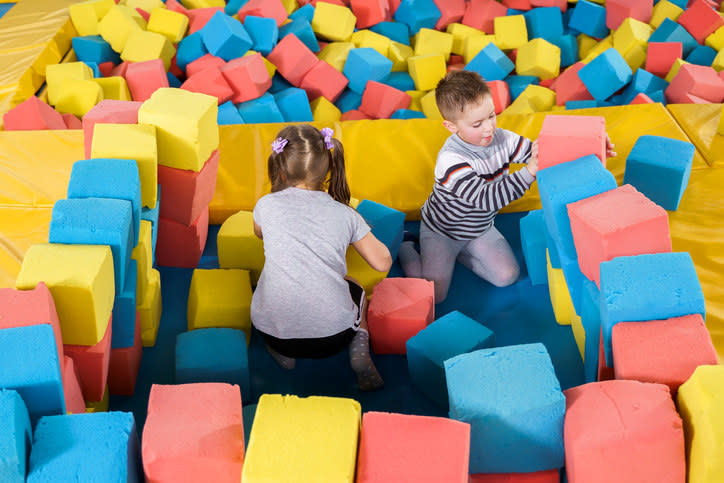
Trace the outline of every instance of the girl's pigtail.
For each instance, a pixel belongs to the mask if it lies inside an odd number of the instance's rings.
[[[330,153],[330,174],[328,192],[331,197],[337,201],[346,205],[350,202],[350,191],[346,177],[344,157],[344,151],[341,142],[335,138],[332,138],[331,141],[334,146]]]
[[[283,153],[276,153],[272,152],[268,159],[268,174],[271,185],[271,192],[275,192],[280,191],[287,187],[285,183],[284,168],[284,157]]]

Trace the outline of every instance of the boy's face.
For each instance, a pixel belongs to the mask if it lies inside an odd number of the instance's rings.
[[[494,134],[496,129],[496,116],[493,101],[491,95],[485,95],[476,102],[468,105],[464,110],[461,116],[455,120],[444,120],[443,124],[451,133],[456,134],[464,141],[470,144],[482,146],[488,146],[492,143]]]

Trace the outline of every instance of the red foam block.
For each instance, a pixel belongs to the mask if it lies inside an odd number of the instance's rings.
[[[531,0],[501,0],[502,4],[511,9],[514,9],[526,11],[532,8]]]
[[[150,17],[150,13],[143,9],[138,7],[134,9],[143,17],[147,23]]]
[[[191,225],[182,224],[159,216],[159,223],[157,239],[156,259],[158,265],[175,267],[196,268],[204,248],[208,233],[209,210],[208,205]]]
[[[174,12],[181,13],[188,16],[189,10],[187,9],[176,0],[166,0],[165,4],[167,9]]]
[[[659,77],[666,77],[676,59],[682,58],[683,47],[681,42],[649,42],[647,49],[647,53],[645,66],[645,70]]]
[[[550,88],[556,92],[556,105],[563,106],[567,101],[580,100],[592,100],[593,98],[590,93],[581,80],[577,73],[586,65],[582,62],[578,62],[573,64],[562,72],[558,77],[553,80]]]
[[[499,114],[509,106],[511,101],[511,96],[509,86],[506,81],[499,80],[487,82],[489,88],[493,99],[495,113]]]
[[[273,18],[276,22],[278,27],[282,25],[287,18],[288,14],[284,6],[280,0],[249,0],[242,6],[238,12],[238,18],[243,23],[247,15],[260,17]]]
[[[112,72],[115,67],[115,63],[114,65],[113,62],[107,61],[99,64],[98,63],[98,68],[100,72],[103,77],[108,77],[112,75]]]
[[[609,29],[613,30],[617,29],[626,18],[630,17],[645,23],[649,23],[653,9],[653,4],[652,0],[607,0],[605,5],[606,9],[606,25]]]
[[[226,64],[226,60],[208,53],[187,64],[186,69],[186,74],[189,78],[197,73],[212,67],[220,69]]]
[[[4,130],[58,130],[67,128],[62,115],[46,103],[35,96],[32,96],[27,99],[10,110],[3,115]]]
[[[130,63],[127,68],[125,76],[132,97],[134,101],[146,101],[158,88],[169,87],[169,84],[163,60],[159,58],[147,61]]]
[[[217,67],[210,67],[200,71],[188,78],[179,88],[193,92],[206,94],[218,98],[218,104],[222,104],[232,98],[234,92],[220,71]]]
[[[108,379],[108,383],[109,393],[113,395],[133,396],[141,362],[143,349],[141,335],[140,318],[137,311],[135,325],[134,342],[133,346],[126,348],[117,348],[111,350]]]
[[[236,104],[257,98],[264,94],[271,86],[272,81],[266,68],[261,54],[257,53],[255,54],[234,59],[220,69],[220,71],[233,91],[232,102]]]
[[[102,401],[107,382],[111,348],[112,326],[112,315],[108,322],[104,336],[98,343],[92,346],[87,346],[64,344],[64,350],[67,355],[72,358],[78,371],[80,385],[85,401]]]
[[[360,120],[373,119],[359,110],[350,110],[342,113],[340,120],[342,121],[355,120]]]
[[[63,389],[66,408],[66,412],[73,414],[80,414],[85,413],[86,407],[79,381],[79,376],[72,358],[66,356],[63,358],[62,373]]]
[[[460,22],[465,14],[466,2],[465,0],[433,0],[441,14],[435,26],[435,29],[444,31],[449,24],[453,23]]]
[[[143,102],[137,101],[102,100],[92,108],[83,116],[82,125],[84,133],[84,150],[86,159],[91,157],[91,145],[94,126],[98,123],[129,124],[137,124],[138,120],[138,112]]]
[[[508,8],[504,5],[494,0],[480,0],[467,2],[464,14],[461,23],[468,26],[481,30],[485,33],[490,34],[494,34],[494,19],[497,17],[506,16]]]
[[[715,9],[704,0],[697,0],[693,2],[689,2],[689,5],[678,18],[677,22],[687,30],[700,44],[704,44],[706,38],[724,24],[724,20]]]
[[[61,114],[67,129],[82,129],[82,124],[81,120],[77,118],[74,114],[70,113]]]
[[[638,93],[632,100],[629,104],[631,105],[642,104],[650,104],[655,103],[649,96],[644,93]]]
[[[322,96],[331,102],[335,102],[348,84],[349,79],[325,61],[319,60],[303,77],[299,86],[307,92],[308,98],[312,101]]]
[[[372,118],[382,119],[386,119],[390,117],[392,113],[399,109],[406,109],[410,106],[411,99],[410,95],[391,86],[375,81],[368,81],[363,92],[359,110]]]
[[[295,87],[300,87],[302,80],[307,73],[320,61],[312,51],[294,35],[287,35],[279,41],[272,51],[268,54],[267,59],[275,65],[279,73]]]
[[[712,67],[693,64],[683,64],[665,91],[666,100],[670,103],[688,103],[693,102],[690,96],[703,99],[711,103],[721,103],[724,99],[724,82]]]
[[[203,28],[210,19],[216,12],[220,12],[224,13],[224,7],[206,7],[204,8],[194,8],[186,10],[186,14],[189,19],[188,34],[189,35]]]
[[[470,474],[469,483],[559,483],[560,477],[558,470],[549,470],[529,473],[485,474]]]
[[[158,181],[161,186],[163,198],[160,208],[160,217],[186,225],[189,225],[200,216],[212,200],[215,188],[219,162],[219,152],[217,148],[204,164],[201,170],[197,172],[158,165]]]
[[[539,170],[588,155],[596,155],[602,163],[606,166],[606,139],[605,118],[601,116],[579,116],[547,115],[544,120],[538,137],[539,159]]]
[[[108,76],[114,76],[125,77],[127,70],[127,69],[130,64],[131,63],[127,61],[123,61],[112,69],[110,75]]]
[[[597,381],[605,381],[614,379],[615,377],[613,368],[606,365],[605,354],[603,345],[603,341],[602,328],[599,332],[599,353],[598,358]]]
[[[387,0],[349,0],[350,7],[356,18],[356,25],[357,29],[364,29],[386,20],[390,20],[389,5]]]

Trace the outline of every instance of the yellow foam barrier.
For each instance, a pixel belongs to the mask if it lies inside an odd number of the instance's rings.
[[[724,136],[716,133],[722,110],[723,104],[669,104],[667,108],[705,160],[708,165],[714,167],[724,167]]]
[[[19,206],[0,206],[0,288],[14,287],[16,278],[20,270],[25,253],[32,244],[47,242],[52,211],[52,206],[40,208]]]

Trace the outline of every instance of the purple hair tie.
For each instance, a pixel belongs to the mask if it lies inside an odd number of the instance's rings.
[[[333,149],[334,145],[332,142],[332,137],[334,133],[334,132],[331,128],[325,127],[320,130],[321,134],[323,135],[324,141],[326,148],[330,150]]]
[[[285,146],[287,145],[288,141],[287,139],[280,137],[278,137],[271,143],[272,151],[277,154],[283,152]]]

